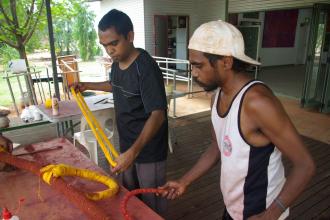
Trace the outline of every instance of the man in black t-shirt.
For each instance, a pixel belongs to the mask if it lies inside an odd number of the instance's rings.
[[[113,92],[117,126],[119,135],[120,149],[120,155],[116,160],[117,166],[112,169],[112,172],[121,174],[119,176],[120,183],[129,190],[140,188],[155,188],[165,183],[167,151],[168,145],[168,136],[167,103],[162,73],[157,64],[149,54],[145,50],[135,48],[133,44],[134,37],[133,26],[129,17],[124,13],[115,9],[108,12],[100,21],[98,26],[99,30],[98,34],[100,42],[114,61],[110,75],[110,82],[101,82],[99,83],[85,82],[74,85],[75,89],[80,91],[91,90],[99,90]],[[166,208],[166,200],[152,194],[142,195],[142,200],[159,214],[163,214]]]

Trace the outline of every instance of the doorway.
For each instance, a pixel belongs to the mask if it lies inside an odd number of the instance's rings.
[[[189,20],[189,16],[175,15],[154,15],[154,27],[155,37],[154,41],[155,45],[155,56],[172,58],[175,59],[180,59],[187,60],[188,56],[188,52],[187,48],[188,46]],[[185,68],[186,65],[178,64],[172,68],[178,69]]]

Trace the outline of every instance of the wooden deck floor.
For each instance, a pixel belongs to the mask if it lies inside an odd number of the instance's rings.
[[[311,153],[317,165],[317,172],[305,191],[298,199],[291,208],[289,219],[330,219],[330,145],[309,138],[303,137],[304,141]],[[210,131],[211,125],[210,116],[210,112],[204,112],[180,118],[175,120],[175,131],[178,144],[174,146],[174,153],[169,155],[168,164],[168,179],[174,179],[179,177],[189,169],[194,164],[201,154],[210,144]],[[219,185],[219,164],[208,173],[208,174],[192,184],[185,195],[181,198],[170,202],[167,219],[170,220],[207,220],[220,219],[224,206]],[[290,170],[290,163],[284,159],[285,169]]]

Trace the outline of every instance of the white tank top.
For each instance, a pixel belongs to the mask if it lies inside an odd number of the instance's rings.
[[[257,84],[264,84],[259,81],[249,81],[235,96],[227,111],[224,115],[220,116],[217,110],[217,105],[220,99],[219,96],[222,90],[217,90],[212,109],[212,122],[215,132],[218,145],[221,155],[221,162],[220,185],[227,211],[232,218],[236,220],[245,219],[251,216],[259,213],[265,210],[274,200],[279,194],[285,182],[284,169],[281,158],[281,152],[271,143],[263,147],[255,147],[249,144],[243,137],[240,124],[240,113],[244,97],[249,88]],[[288,216],[289,209],[281,215],[281,220]]]

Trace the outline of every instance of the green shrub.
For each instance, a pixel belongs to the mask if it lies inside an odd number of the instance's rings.
[[[9,61],[15,59],[19,59],[19,54],[17,50],[11,47],[6,44],[0,44],[0,63],[5,67],[7,67]]]

